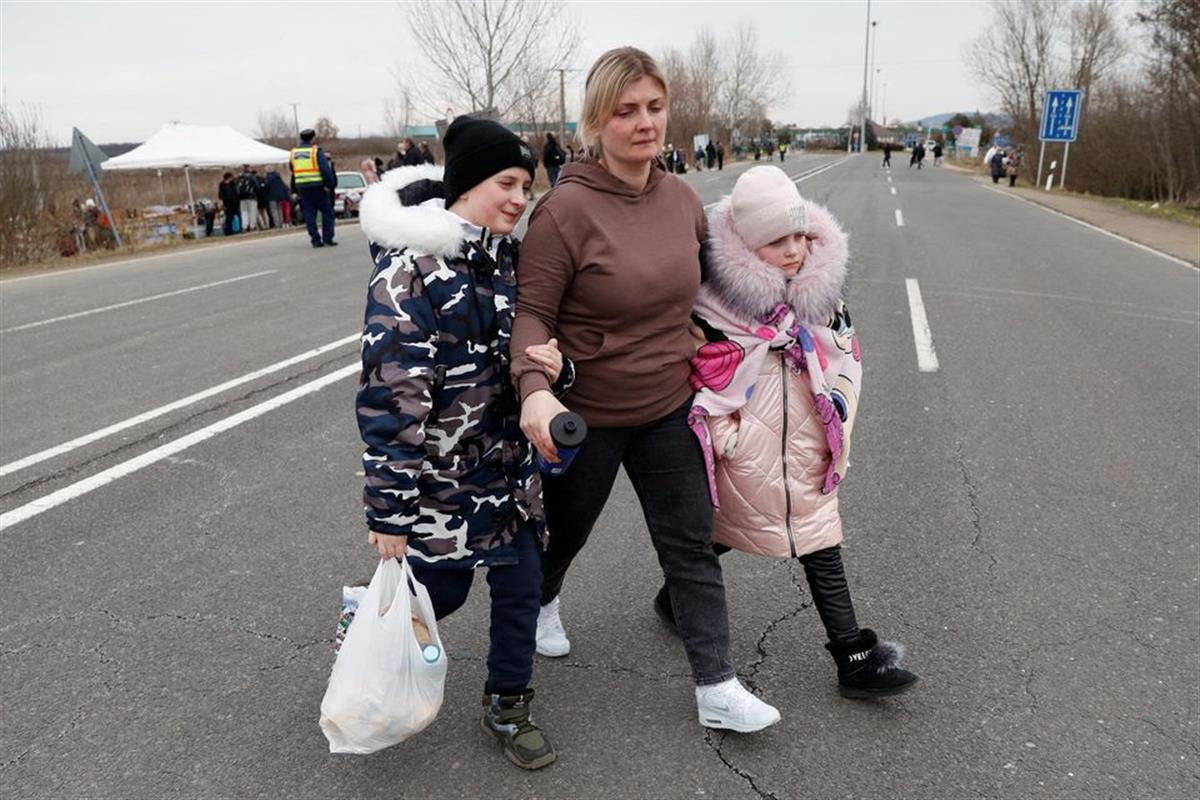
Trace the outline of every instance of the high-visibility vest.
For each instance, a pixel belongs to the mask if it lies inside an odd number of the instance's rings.
[[[307,147],[294,147],[291,151],[291,167],[297,187],[322,183],[323,181],[317,156],[318,147],[314,146]]]

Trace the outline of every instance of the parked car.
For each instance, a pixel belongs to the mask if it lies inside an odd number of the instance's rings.
[[[335,216],[345,217],[358,216],[358,205],[367,186],[365,178],[359,171],[340,171],[336,173],[337,181],[335,190],[334,209]]]

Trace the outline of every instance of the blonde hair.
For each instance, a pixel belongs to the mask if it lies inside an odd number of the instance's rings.
[[[664,99],[669,100],[667,83],[657,64],[649,54],[635,47],[622,47],[610,50],[601,55],[590,68],[585,84],[585,94],[578,138],[583,145],[600,151],[599,133],[616,109],[621,93],[631,84],[644,77],[653,78],[662,88]]]

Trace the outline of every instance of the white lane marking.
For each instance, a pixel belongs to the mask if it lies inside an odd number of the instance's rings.
[[[897,191],[895,187],[891,187],[890,190],[890,191],[892,195],[896,195],[897,193]]]
[[[796,184],[822,173],[847,161],[852,157],[846,156],[836,161],[814,169],[804,173],[792,179]],[[719,201],[715,201],[704,206],[705,211],[709,210],[716,205]]]
[[[895,209],[895,217],[896,223],[898,227],[902,227],[905,225],[902,213],[900,209]]]
[[[85,272],[117,266],[146,262],[184,255],[192,255],[248,245],[287,240],[306,233],[304,226],[300,225],[297,231],[289,233],[279,233],[216,245],[184,246],[180,250],[167,253],[124,259],[88,266],[74,267],[70,266],[39,274],[0,279],[0,286],[18,282],[47,278],[72,276]],[[339,224],[346,224],[346,221],[339,221]]]
[[[891,183],[892,183],[892,177],[889,175],[887,178],[888,182]],[[890,172],[890,167],[889,170]]]
[[[246,374],[127,419],[64,443],[0,466],[0,477],[94,442],[169,413],[294,365],[361,340],[361,334],[356,333]]]
[[[0,515],[0,531],[63,504],[193,446],[338,381],[360,372],[361,364],[357,361],[325,375],[159,447]]]
[[[934,346],[931,333],[919,287],[918,280],[909,278],[905,280],[909,302],[912,325],[919,370],[923,372],[935,372],[939,370],[939,363]]]
[[[1196,264],[1115,233],[1027,199],[983,184],[977,184],[982,188],[995,192],[1003,196],[1023,202],[1046,212],[1060,217],[1153,254],[1194,270],[1200,269]]]
[[[797,184],[817,175],[822,173],[847,161],[852,157],[846,156],[834,162],[816,169],[808,171],[793,179],[793,182]]]
[[[240,281],[275,273],[273,269],[258,272],[187,288],[158,294],[97,308],[82,311],[7,328],[0,329],[0,333],[8,333],[30,329],[68,320],[166,298]]]

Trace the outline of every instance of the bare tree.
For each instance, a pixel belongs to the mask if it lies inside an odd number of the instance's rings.
[[[1125,43],[1118,28],[1115,0],[1089,0],[1071,5],[1069,15],[1069,36],[1068,77],[1069,86],[1083,90],[1083,111],[1087,108],[1092,92],[1093,86],[1103,79],[1120,61],[1125,53]]]
[[[336,140],[339,134],[339,129],[328,116],[322,116],[315,122],[314,128],[317,140],[326,142]]]
[[[1053,0],[992,0],[992,17],[983,33],[968,47],[966,59],[975,76],[994,90],[1003,108],[1019,129],[1026,132],[1035,130],[1040,110],[1040,102],[1053,71],[1054,36],[1063,6]]]
[[[270,110],[266,109],[260,109],[257,116],[257,138],[268,140],[276,140],[291,139],[296,135],[293,118],[281,109]]]
[[[744,24],[731,33],[727,41],[725,72],[718,101],[718,114],[722,135],[727,136],[736,128],[745,127],[748,120],[763,116],[762,110],[777,100],[783,89],[784,58],[777,53],[765,54],[761,52],[756,31],[752,26]]]
[[[412,34],[433,74],[429,82],[433,94],[425,93],[424,104],[436,107],[452,106],[462,111],[495,108],[502,117],[512,112],[538,80],[526,76],[549,77],[549,70],[566,66],[578,45],[578,33],[566,18],[564,4],[555,0],[416,0],[409,6]]]
[[[722,55],[717,39],[708,28],[699,30],[688,51],[688,66],[691,112],[700,133],[709,133],[714,120],[714,112],[717,107],[726,79]]]
[[[384,103],[384,118],[386,131],[393,137],[400,138],[407,135],[406,131],[412,123],[414,108],[412,92],[405,80],[398,72],[393,72],[397,88],[397,95],[385,98]]]

